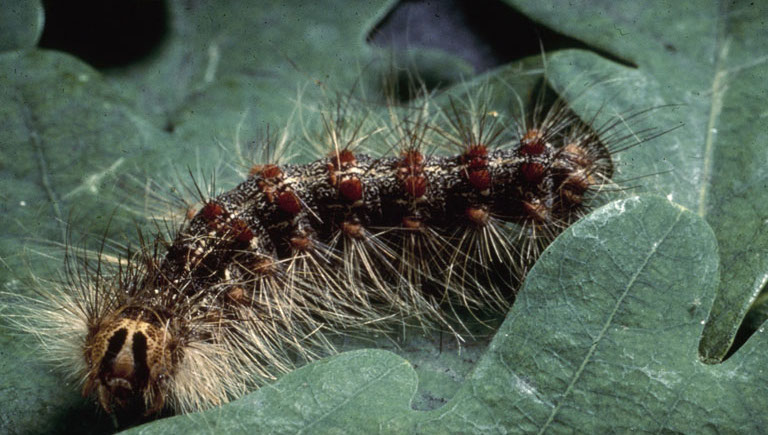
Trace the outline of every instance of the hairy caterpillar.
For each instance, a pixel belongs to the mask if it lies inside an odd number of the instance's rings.
[[[144,249],[111,266],[104,261],[78,266],[47,312],[50,328],[44,335],[84,380],[84,392],[95,394],[104,409],[138,405],[153,413],[167,402],[180,411],[204,408],[243,393],[252,384],[254,375],[268,378],[276,371],[288,370],[293,352],[312,358],[315,351],[330,346],[324,333],[392,317],[442,326],[450,323],[444,307],[506,306],[513,284],[495,280],[498,271],[519,269],[511,275],[518,278],[546,241],[582,214],[592,193],[608,186],[612,170],[611,152],[621,150],[625,140],[613,125],[586,126],[559,104],[542,116],[534,111],[533,124],[501,115],[485,104],[457,103],[442,109],[427,103],[412,110],[390,106],[390,119],[369,124],[345,113],[326,117],[321,142],[328,143],[326,157],[305,165],[285,165],[267,161],[253,169],[251,177],[234,190],[201,201],[197,211],[172,239],[146,243]],[[394,148],[389,157],[372,157],[363,152],[368,148]],[[503,228],[507,222],[518,225],[515,233]],[[444,147],[454,153],[432,151]]]

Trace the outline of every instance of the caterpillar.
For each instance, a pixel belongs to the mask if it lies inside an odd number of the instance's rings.
[[[217,406],[292,368],[296,359],[309,360],[333,351],[332,335],[364,328],[385,329],[393,322],[448,329],[459,338],[462,326],[457,311],[506,310],[514,298],[514,290],[542,249],[561,231],[587,212],[599,194],[615,187],[613,154],[659,135],[654,129],[626,133],[617,128],[644,111],[599,125],[576,117],[561,100],[545,111],[540,100],[528,117],[510,115],[491,105],[488,88],[478,96],[439,105],[426,94],[418,104],[404,107],[392,101],[379,113],[347,99],[320,114],[321,133],[306,139],[325,151],[317,161],[293,165],[274,158],[255,163],[244,180],[232,189],[210,195],[199,193],[195,209],[183,214],[166,236],[160,232],[117,259],[106,253],[70,261],[64,283],[46,283],[44,299],[32,301],[17,323],[41,339],[49,356],[82,383],[82,394],[92,396],[107,413],[133,408],[152,416],[167,406],[181,413]],[[260,146],[264,150],[279,149],[290,141],[268,133]],[[369,150],[392,149],[388,155],[377,156]]]

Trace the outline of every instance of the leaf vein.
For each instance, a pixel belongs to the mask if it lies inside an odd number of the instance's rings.
[[[373,378],[364,384],[354,393],[321,415],[308,425],[302,428],[298,433],[306,433],[308,429],[316,425],[330,415],[355,398],[359,396],[362,392],[366,391],[368,387],[384,378],[398,368],[399,364],[391,366],[388,370]]]
[[[538,433],[540,434],[544,433],[554,420],[555,417],[559,412],[565,400],[571,393],[586,367],[592,358],[599,344],[605,336],[619,308],[627,296],[642,272],[644,271],[651,259],[655,254],[662,243],[669,235],[680,220],[683,211],[679,211],[674,222],[670,225],[668,230],[660,239],[658,243],[655,243],[635,272],[627,283],[624,290],[612,309],[599,333],[595,338],[587,353],[573,376],[557,405],[553,408],[548,418],[541,427]]]
[[[701,188],[699,195],[698,214],[704,218],[707,213],[707,205],[709,198],[709,189],[713,163],[713,157],[715,137],[716,133],[715,126],[723,104],[723,97],[727,88],[725,81],[729,71],[726,67],[730,43],[730,39],[726,39],[721,45],[721,42],[725,36],[725,26],[722,22],[718,22],[718,33],[716,39],[716,54],[714,75],[711,87],[711,97],[709,113],[706,130],[706,136],[703,157],[703,166],[701,180]]]
[[[32,143],[40,171],[41,183],[46,194],[50,201],[59,226],[62,233],[62,240],[66,240],[66,230],[62,227],[64,221],[60,206],[60,201],[53,187],[48,175],[49,171],[47,160],[44,153],[44,144],[38,133],[33,116],[30,112],[28,106],[25,104],[23,94],[18,101],[21,111],[24,124],[26,129],[29,133],[29,138]]]

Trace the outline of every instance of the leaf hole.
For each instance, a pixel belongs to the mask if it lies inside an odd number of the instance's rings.
[[[535,22],[512,7],[498,0],[402,0],[368,33],[367,42],[374,46],[391,48],[396,51],[404,51],[414,47],[442,50],[463,59],[473,67],[477,74],[504,64],[541,54],[541,46],[548,51],[573,48],[589,50],[625,66],[636,67],[633,63],[596,47],[589,45]]]
[[[128,0],[114,1],[92,0],[44,0],[45,24],[40,43],[41,47],[67,52],[78,57],[98,69],[105,69],[123,67],[136,63],[147,57],[158,48],[165,39],[169,30],[169,12],[165,2],[158,0]]]

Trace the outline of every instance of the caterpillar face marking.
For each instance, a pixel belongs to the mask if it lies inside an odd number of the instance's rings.
[[[83,384],[83,395],[93,395],[106,413],[137,406],[150,416],[167,405],[180,412],[196,411],[224,403],[304,361],[335,351],[328,335],[360,328],[386,330],[385,320],[449,329],[459,338],[454,310],[507,310],[517,282],[548,241],[585,213],[593,196],[610,184],[614,169],[612,152],[655,137],[634,132],[625,136],[615,132],[618,121],[599,126],[586,126],[560,103],[535,122],[512,122],[491,109],[453,105],[447,109],[431,109],[426,103],[416,111],[390,108],[390,121],[366,129],[337,117],[324,118],[325,140],[333,151],[307,164],[284,164],[272,160],[250,166],[246,179],[231,189],[209,197],[202,195],[193,213],[185,205],[179,229],[171,236],[141,241],[141,248],[113,262],[104,255],[70,265],[67,281],[29,311],[22,328],[39,336],[53,359],[66,366]],[[363,151],[367,147],[394,149],[391,156],[376,157]],[[499,269],[511,280],[497,279]],[[436,149],[453,150],[438,155]]]
[[[97,328],[95,334],[86,340],[85,359],[90,369],[83,391],[83,395],[89,395],[95,391],[100,405],[108,412],[111,412],[113,400],[119,406],[128,406],[129,401],[137,397],[142,398],[144,403],[152,405],[148,408],[153,413],[159,411],[163,406],[166,393],[164,385],[166,379],[173,374],[173,350],[179,346],[163,327],[155,325],[143,318],[143,312],[135,316],[121,317],[106,320],[103,327]]]

